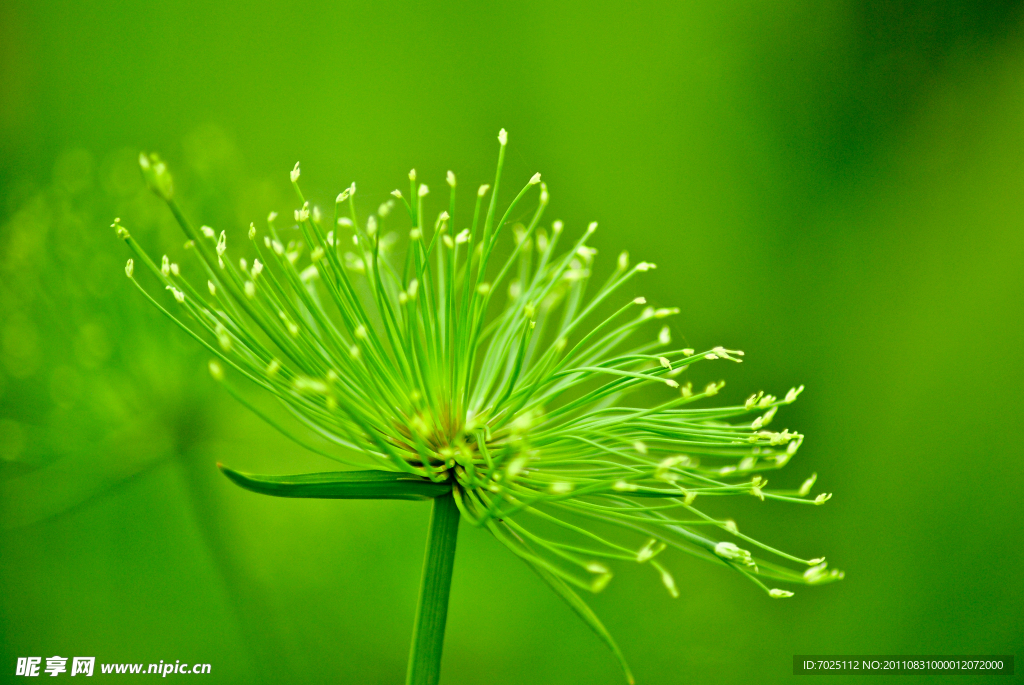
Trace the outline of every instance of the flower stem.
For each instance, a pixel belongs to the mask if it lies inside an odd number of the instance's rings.
[[[452,494],[448,493],[433,500],[418,604],[408,665],[406,685],[435,685],[439,682],[440,667],[460,515]]]

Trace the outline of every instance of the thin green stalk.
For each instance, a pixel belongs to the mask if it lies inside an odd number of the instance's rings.
[[[429,527],[420,592],[407,671],[406,685],[436,685],[439,680],[441,659],[460,515],[453,497],[450,493],[434,499]]]

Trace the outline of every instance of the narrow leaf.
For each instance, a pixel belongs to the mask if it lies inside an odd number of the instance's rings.
[[[609,647],[619,662],[630,685],[634,685],[635,681],[630,669],[618,646],[607,630],[593,611],[567,583],[542,567],[532,563],[527,562],[530,566]]]
[[[373,470],[328,472],[277,476],[257,475],[238,472],[218,463],[218,468],[232,481],[243,488],[262,494],[282,497],[336,499],[379,499],[422,500],[431,499],[448,493],[451,489],[449,484],[434,482],[404,473]]]

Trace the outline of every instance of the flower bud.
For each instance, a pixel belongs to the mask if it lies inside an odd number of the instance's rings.
[[[157,196],[166,201],[173,199],[173,181],[165,163],[154,153],[148,155],[140,152],[139,161],[140,167],[148,186]]]

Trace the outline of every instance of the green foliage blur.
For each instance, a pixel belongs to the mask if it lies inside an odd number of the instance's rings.
[[[404,674],[428,512],[426,503],[278,500],[240,491],[215,471],[216,461],[264,474],[328,469],[232,402],[208,379],[203,351],[143,300],[122,274],[127,251],[109,226],[116,216],[155,253],[181,254],[182,235],[137,172],[138,151],[159,150],[174,170],[178,196],[195,220],[232,232],[295,205],[286,173],[301,159],[305,188],[327,198],[356,180],[363,203],[380,203],[414,165],[424,182],[440,187],[449,167],[467,187],[490,180],[500,126],[510,130],[509,178],[541,171],[552,192],[551,215],[577,230],[596,219],[599,260],[625,249],[660,266],[637,287],[653,304],[681,306],[677,332],[697,348],[719,344],[747,351],[746,364],[726,370],[730,399],[805,383],[809,390],[775,421],[809,436],[797,458],[775,477],[795,486],[813,471],[835,498],[822,508],[744,501],[726,511],[745,531],[804,556],[823,555],[848,574],[845,581],[773,601],[737,575],[683,557],[670,560],[682,597],[672,601],[649,571],[626,567],[592,604],[619,641],[641,684],[789,681],[793,654],[1021,654],[1024,632],[1024,471],[1019,464],[1024,360],[1024,24],[1019,1],[657,3],[392,3],[8,1],[0,5],[0,674],[6,683],[18,656],[96,656],[98,662],[208,662],[214,683],[396,683]],[[600,642],[532,573],[488,536],[464,524],[459,543],[442,677],[445,683],[620,683],[622,675]]]

